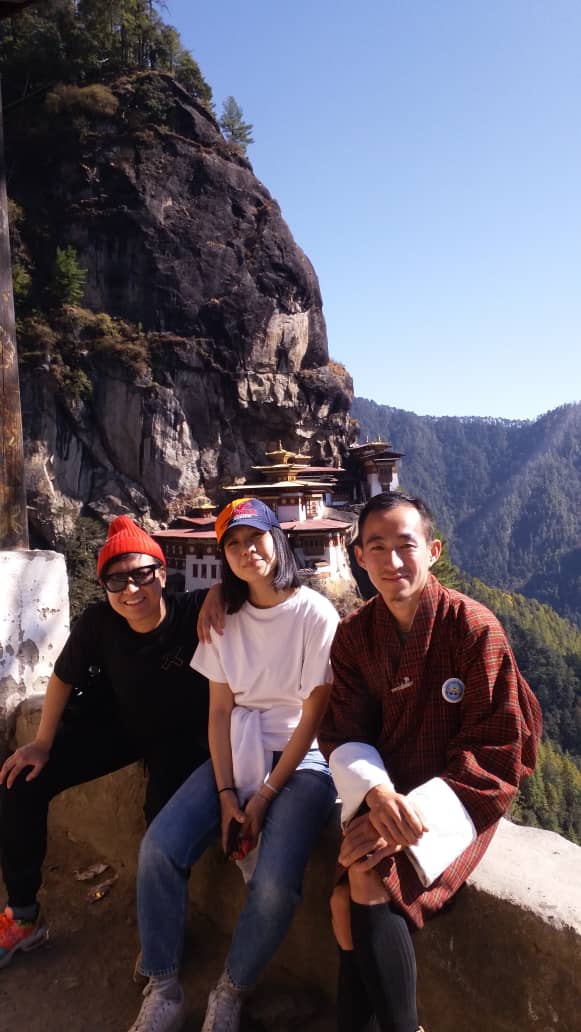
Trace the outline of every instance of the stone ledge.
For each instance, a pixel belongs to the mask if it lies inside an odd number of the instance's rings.
[[[428,1032],[516,1032],[581,1032],[579,1009],[581,972],[581,849],[556,834],[503,822],[482,863],[449,910],[428,925],[415,939],[418,964],[420,1017]],[[51,820],[110,861],[134,869],[142,829],[143,771],[138,764],[62,794],[51,806]],[[304,901],[276,960],[294,973],[333,996],[336,974],[336,951],[329,924],[328,899],[333,882],[338,824],[332,821],[324,831],[305,878]],[[195,908],[211,918],[225,933],[231,930],[245,892],[239,872],[214,848],[197,864],[190,881],[190,896]],[[32,704],[22,705],[16,731],[19,743],[29,739],[36,722]]]

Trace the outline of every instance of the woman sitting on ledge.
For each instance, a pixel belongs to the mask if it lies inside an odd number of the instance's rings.
[[[191,664],[210,679],[209,737],[211,760],[196,770],[156,818],[142,844],[138,875],[138,909],[142,950],[141,972],[149,979],[140,1013],[130,1032],[177,1032],[184,1020],[184,999],[178,976],[187,912],[187,886],[190,867],[219,835],[224,851],[239,863],[248,882],[248,896],[236,926],[222,976],[210,995],[202,1032],[237,1032],[244,992],[252,987],[285,935],[299,900],[304,869],[321,829],[333,810],[336,794],[329,770],[313,739],[328,700],[330,675],[329,655],[338,617],[330,601],[299,583],[296,564],[275,514],[258,499],[241,499],[228,504],[216,519],[216,533],[223,557],[223,590],[226,612],[223,637],[212,631],[211,643],[199,645]]]

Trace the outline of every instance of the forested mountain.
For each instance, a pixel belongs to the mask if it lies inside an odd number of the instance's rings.
[[[517,594],[513,595],[490,587],[477,579],[465,575],[451,564],[445,552],[434,570],[442,582],[463,592],[480,601],[493,611],[504,626],[523,674],[539,698],[543,711],[544,733],[537,768],[533,776],[524,782],[512,815],[523,822],[559,832],[577,843],[581,843],[581,632],[573,624],[557,615],[550,607]]]
[[[566,617],[581,624],[581,533],[579,515],[581,508],[581,404],[565,405],[532,421],[513,421],[497,419],[423,416],[355,397],[351,414],[361,422],[360,439],[388,439],[396,450],[404,453],[400,470],[401,487],[423,496],[434,510],[437,522],[449,539],[452,557],[462,568],[490,583],[546,602]]]
[[[542,706],[545,735],[581,760],[581,633],[573,624],[557,615],[550,607],[518,594],[511,594],[492,588],[475,578],[460,576],[460,590],[483,603],[496,614],[506,630],[522,672],[533,688]]]

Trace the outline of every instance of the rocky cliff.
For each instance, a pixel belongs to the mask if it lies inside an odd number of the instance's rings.
[[[25,284],[20,301],[19,342],[31,525],[52,545],[78,512],[104,515],[127,510],[159,521],[204,495],[215,497],[221,483],[240,477],[279,439],[293,451],[307,445],[316,460],[337,459],[353,435],[348,414],[352,384],[344,368],[330,361],[319,286],[313,267],[293,239],[276,202],[254,175],[248,160],[224,140],[213,117],[168,76],[145,73],[98,87],[57,89],[6,119],[9,192],[12,202],[14,262]],[[83,298],[75,305],[65,304],[55,285],[55,247],[75,249],[79,268],[87,270]]]

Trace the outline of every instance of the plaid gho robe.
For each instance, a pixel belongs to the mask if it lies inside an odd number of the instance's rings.
[[[340,623],[331,652],[334,680],[329,706],[318,734],[319,745],[327,759],[335,747],[351,741],[368,743],[377,749],[398,792],[405,793],[435,777],[441,777],[458,796],[474,822],[478,838],[426,889],[404,851],[381,862],[377,868],[394,904],[413,927],[419,928],[454,896],[484,854],[499,821],[515,797],[521,778],[533,770],[542,723],[539,703],[519,671],[502,627],[489,609],[459,593],[445,588],[430,574],[404,645],[399,638],[396,623],[379,595]],[[448,702],[441,692],[445,680],[458,677],[466,686],[461,702]]]

